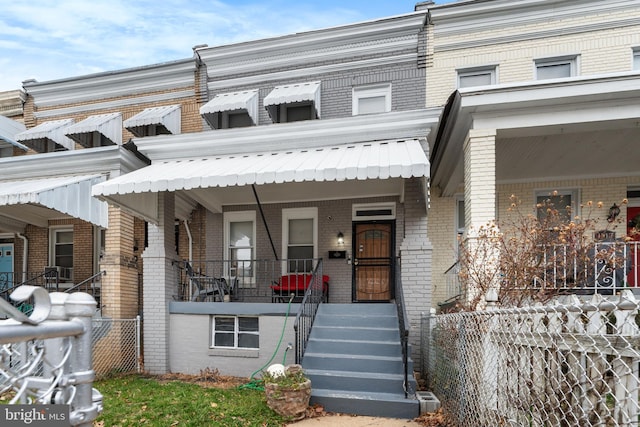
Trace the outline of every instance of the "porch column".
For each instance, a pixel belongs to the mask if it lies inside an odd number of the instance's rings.
[[[100,303],[103,307],[102,315],[113,318],[134,318],[138,314],[138,279],[137,262],[134,256],[134,217],[118,208],[113,206],[109,206],[109,226],[105,233],[105,251],[100,262],[100,270],[107,272],[101,279],[101,294]]]
[[[479,229],[495,223],[497,216],[496,167],[496,149],[495,145],[496,129],[471,129],[467,135],[464,145],[464,181],[465,221],[465,244],[468,246],[476,244],[479,233]],[[468,283],[462,285],[466,291],[466,298],[467,304],[475,301],[491,287],[497,286],[497,283],[482,283],[480,287],[478,283],[473,284]],[[480,263],[478,270],[490,268],[489,264],[497,260],[493,253],[480,252],[484,255],[473,261]],[[469,252],[474,254],[474,250],[470,248]]]
[[[177,273],[172,263],[178,259],[175,249],[175,234],[174,230],[175,204],[174,193],[158,193],[158,225],[148,224],[148,245],[142,254],[143,260],[143,322],[144,344],[144,364],[145,370],[153,374],[161,374],[169,372],[169,303],[178,292],[178,283]]]
[[[468,233],[472,233],[479,228],[495,221],[497,216],[496,211],[496,181],[495,130],[471,129],[468,134],[464,144],[464,178],[465,192],[464,196],[465,206],[465,224]]]
[[[400,246],[401,266],[401,277],[406,311],[408,316],[409,338],[413,351],[412,358],[417,365],[420,360],[420,330],[421,312],[429,313],[431,307],[432,289],[431,279],[432,275],[432,245],[427,236],[426,183],[420,181],[424,178],[414,178],[405,181],[404,218],[404,236]]]

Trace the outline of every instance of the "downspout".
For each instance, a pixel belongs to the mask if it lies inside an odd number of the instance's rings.
[[[17,236],[23,240],[23,249],[22,270],[22,282],[26,281],[27,274],[28,248],[28,240],[25,236],[20,233],[16,233]]]
[[[193,243],[192,237],[188,223],[186,219],[183,221],[187,233],[188,239],[188,260],[191,264],[193,262],[192,255],[193,251],[192,247]]]

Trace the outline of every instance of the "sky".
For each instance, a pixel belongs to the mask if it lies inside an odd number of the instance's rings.
[[[328,27],[413,12],[417,0],[327,0],[321,1],[259,0],[32,0],[26,1],[0,0],[0,91],[21,89],[23,80],[34,79],[40,82],[183,59],[192,57],[192,47],[202,44],[214,46]],[[440,0],[435,3],[443,3],[454,0]]]

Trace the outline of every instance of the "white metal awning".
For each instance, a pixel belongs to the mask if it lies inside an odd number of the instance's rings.
[[[254,125],[258,123],[258,89],[238,92],[217,94],[208,102],[200,108],[200,113],[213,129],[218,128],[218,117],[220,113],[227,112],[246,112],[251,119]]]
[[[28,147],[16,141],[16,135],[26,130],[25,125],[17,121],[11,119],[7,117],[0,115],[0,150],[4,146],[8,144],[9,147],[14,146],[23,150],[27,152]]]
[[[320,118],[320,93],[321,81],[311,82],[299,83],[275,87],[263,100],[264,105],[272,118],[276,117],[276,111],[278,106],[284,104],[288,104],[308,101],[312,102],[318,118]]]
[[[0,230],[10,228],[15,230],[16,224],[32,224],[42,227],[47,227],[50,219],[59,218],[69,216],[87,221],[93,224],[106,228],[108,224],[108,207],[106,203],[91,196],[91,187],[106,180],[103,175],[73,175],[75,176],[53,177],[7,181],[0,181]],[[7,224],[13,224],[9,228]]]
[[[98,115],[92,115],[81,121],[66,128],[66,135],[86,148],[109,145],[122,145],[122,114],[118,112]]]
[[[73,140],[69,139],[66,135],[66,129],[74,123],[74,119],[63,119],[44,122],[34,127],[19,133],[15,136],[17,142],[22,142],[27,146],[39,152],[55,151],[61,148],[69,150],[75,149],[75,144]],[[48,148],[49,142],[53,143],[57,146],[50,150]]]
[[[151,136],[147,130],[149,126],[156,126],[156,130],[155,135],[162,134],[181,134],[181,105],[169,105],[171,106],[154,107],[148,108],[128,119],[123,122],[124,127],[137,137]]]
[[[348,182],[346,186],[397,179],[429,176],[429,163],[419,139],[400,140],[382,141],[316,148],[271,152],[217,156],[184,160],[170,160],[157,163],[97,185],[93,189],[94,195],[126,208],[153,222],[157,217],[157,193],[166,192],[186,191],[191,195],[205,189],[223,190],[232,186],[238,193],[237,188],[254,184],[267,186],[292,183],[303,185],[324,182]],[[206,203],[217,197],[209,196],[199,203]],[[287,191],[280,190],[281,197],[286,196]],[[307,189],[305,198],[314,191]],[[218,203],[225,203],[221,198]]]

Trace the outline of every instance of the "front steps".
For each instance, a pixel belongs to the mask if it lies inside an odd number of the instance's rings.
[[[420,404],[413,393],[406,399],[403,385],[404,371],[400,338],[396,308],[394,304],[320,304],[302,362],[305,372],[312,382],[311,404],[321,404],[326,411],[362,415],[411,419],[420,415]],[[408,367],[410,390],[416,390],[412,363],[409,359]]]

